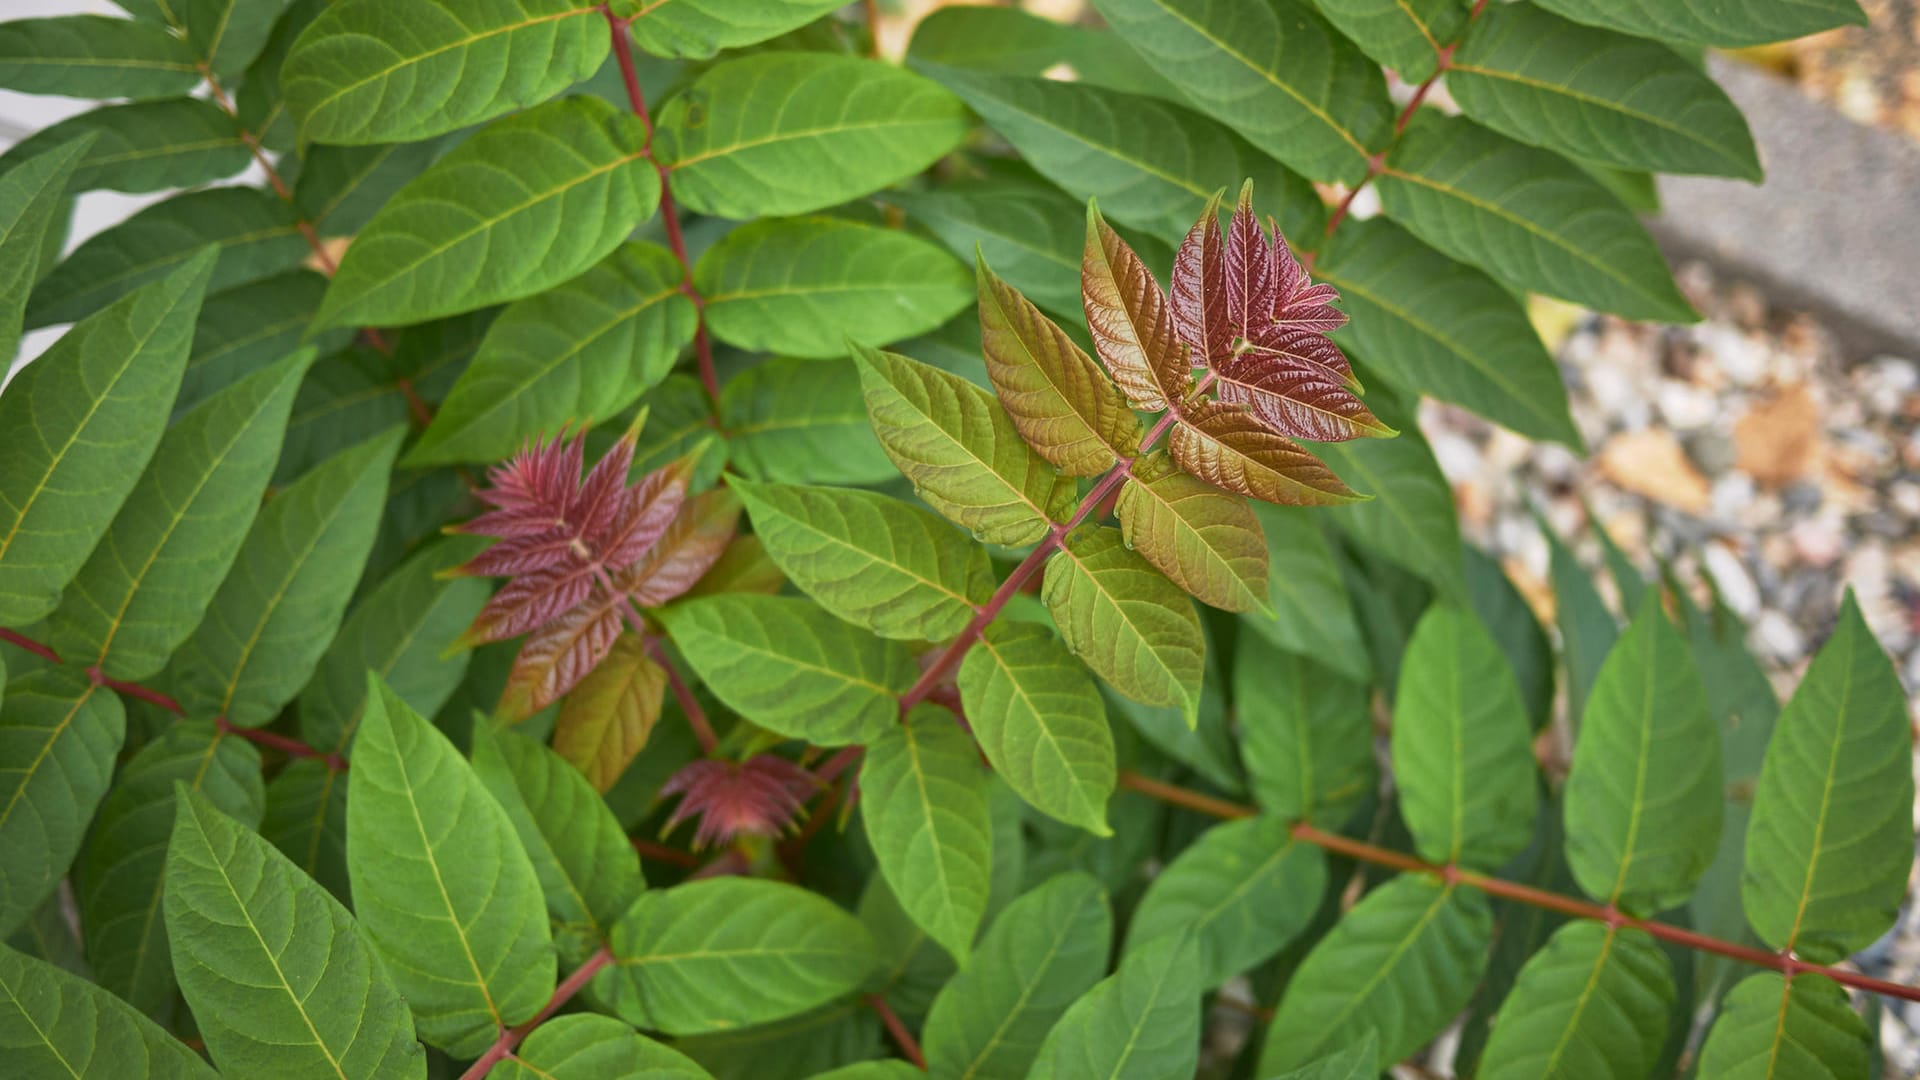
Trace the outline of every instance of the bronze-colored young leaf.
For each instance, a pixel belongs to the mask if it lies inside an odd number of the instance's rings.
[[[600,793],[606,793],[643,747],[660,715],[666,683],[666,672],[647,655],[644,639],[629,632],[617,639],[606,658],[564,699],[551,740],[555,752],[579,769]]]
[[[628,594],[638,606],[657,607],[685,593],[717,562],[735,536],[741,511],[741,501],[728,489],[715,489],[687,501],[671,524],[642,559],[614,577],[616,588]]]
[[[626,598],[596,590],[593,595],[536,629],[526,641],[514,663],[498,707],[499,714],[516,722],[544,709],[574,687],[606,658],[621,630],[621,607]]]
[[[1296,332],[1270,339],[1267,345],[1250,348],[1215,366],[1220,401],[1247,405],[1271,430],[1297,438],[1334,443],[1354,438],[1390,436],[1397,433],[1374,415],[1333,372],[1331,361],[1341,354],[1327,337],[1309,332]]]
[[[1087,211],[1087,233],[1082,265],[1082,295],[1085,315],[1097,354],[1135,409],[1157,412],[1185,397],[1192,385],[1188,350],[1175,331],[1167,297],[1150,269],[1105,221],[1091,201]]]
[[[1133,478],[1122,489],[1116,508],[1125,543],[1194,597],[1214,607],[1232,611],[1274,612],[1268,597],[1268,555],[1260,524],[1242,497],[1224,492],[1176,469],[1164,454],[1156,453],[1133,465]]]
[[[1138,426],[1124,395],[1066,333],[1016,289],[997,277],[980,256],[977,265],[982,350],[988,375],[1020,434],[1044,459],[1071,475],[1095,475],[1113,467],[1118,455],[1131,456],[1138,448]]]
[[[1244,409],[1212,402],[1196,402],[1186,407],[1181,421],[1171,429],[1169,447],[1172,458],[1183,470],[1217,487],[1268,502],[1285,505],[1329,505],[1359,501],[1368,498],[1353,491],[1320,460],[1291,439],[1270,432]]]
[[[1047,565],[1041,594],[1070,650],[1113,687],[1141,704],[1180,707],[1190,728],[1198,717],[1206,647],[1204,632],[1189,599],[1137,552],[1129,549],[1118,529],[1096,527],[1076,530]]]

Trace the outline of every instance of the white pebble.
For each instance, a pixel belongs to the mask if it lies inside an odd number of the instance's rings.
[[[1760,599],[1757,587],[1738,556],[1724,544],[1710,543],[1703,550],[1703,562],[1723,600],[1737,614],[1744,619],[1752,619],[1759,610]]]

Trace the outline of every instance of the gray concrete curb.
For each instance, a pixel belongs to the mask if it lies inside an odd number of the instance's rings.
[[[1649,226],[1671,257],[1699,256],[1753,282],[1781,301],[1825,316],[1852,359],[1885,352],[1920,359],[1920,147],[1897,135],[1855,124],[1781,79],[1715,55],[1711,72],[1749,118],[1767,175],[1764,186],[1706,177],[1662,177],[1659,186],[1664,210]]]

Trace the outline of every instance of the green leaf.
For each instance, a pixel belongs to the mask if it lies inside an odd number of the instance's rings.
[[[176,273],[137,292],[74,327],[12,380],[0,402],[0,429],[10,433],[8,451],[0,463],[0,625],[26,626],[56,609],[63,587],[78,571],[133,487],[161,437],[168,410],[158,404],[171,400],[179,384],[196,316],[213,262],[211,253],[201,252]]]
[[[674,197],[695,212],[736,219],[805,213],[845,202],[921,171],[955,147],[966,134],[965,110],[953,96],[922,77],[876,60],[816,53],[776,51],[724,61],[706,70],[657,113],[654,154],[670,170]]]
[[[1179,586],[1204,603],[1223,610],[1273,615],[1276,609],[1270,600],[1268,553],[1260,522],[1244,497],[1222,491],[1180,471],[1161,453],[1134,462],[1130,481],[1123,486],[1115,508],[1125,542]]]
[[[1750,921],[1765,943],[1817,963],[1834,962],[1870,944],[1893,923],[1903,898],[1913,843],[1911,737],[1904,695],[1890,660],[1875,640],[1850,592],[1842,606],[1834,633],[1820,649],[1774,728],[1754,797],[1747,837],[1743,900]]]
[[[88,974],[83,951],[74,928],[69,923],[62,898],[56,893],[38,907],[20,929],[9,936],[5,944],[28,956],[46,962],[62,970],[84,977]]]
[[[958,182],[919,192],[884,192],[882,198],[904,210],[911,222],[925,227],[963,260],[978,253],[997,268],[1004,280],[1053,315],[1076,322],[1083,319],[1080,275],[1086,212],[1083,204],[1050,185],[1021,176]],[[1152,239],[1144,237],[1138,247],[1150,266],[1170,267],[1173,253]],[[987,8],[945,8],[921,24],[922,28],[944,15],[974,12],[1035,18],[1015,9]]]
[[[1404,82],[1415,85],[1436,73],[1441,48],[1456,41],[1467,22],[1467,6],[1458,0],[1319,0],[1318,7],[1326,19],[1376,61],[1395,70]]]
[[[639,859],[610,809],[579,771],[551,750],[511,730],[497,730],[476,717],[472,727],[472,767],[482,783],[505,810],[542,886],[547,908],[563,943],[570,937],[596,946],[645,887]]]
[[[964,269],[936,245],[908,233],[829,216],[753,221],[730,232],[703,255],[694,268],[694,284],[704,299],[704,311],[712,333],[722,341],[747,350],[774,352],[802,358],[838,358],[845,354],[848,340],[879,346],[930,331],[964,308],[971,294]]]
[[[1574,23],[1529,5],[1503,5],[1478,18],[1448,67],[1447,86],[1464,113],[1493,129],[1581,160],[1618,168],[1737,177],[1758,183],[1763,176],[1751,134],[1739,109],[1710,76],[1663,44]]]
[[[1632,213],[1584,171],[1554,154],[1516,142],[1465,119],[1428,114],[1418,116],[1392,150],[1377,185],[1384,212],[1440,251],[1478,266],[1510,284],[1634,319],[1671,322],[1697,322],[1698,316],[1680,294],[1657,247]]]
[[[889,456],[930,506],[986,542],[1014,546],[1033,542],[1046,533],[1055,514],[1063,514],[1074,497],[1074,484],[1039,457],[1021,438],[1013,422],[990,393],[964,379],[902,356],[859,346],[855,353],[871,422]]]
[[[296,390],[315,354],[307,348],[235,383],[189,411],[164,433],[151,461],[104,536],[70,584],[49,623],[50,642],[68,662],[97,665],[114,678],[137,680],[159,673],[175,649],[191,635],[229,569],[254,518],[277,458]]]
[[[345,908],[265,841],[181,784],[166,871],[166,921],[181,987],[212,1057],[228,1072],[238,1075],[427,1077],[426,1056],[415,1039],[406,1004]]]
[[[1436,604],[1421,618],[1403,657],[1395,699],[1391,749],[1401,811],[1422,857],[1433,863],[1461,863],[1473,869],[1494,870],[1529,845],[1536,806],[1537,770],[1531,746],[1531,728],[1511,669],[1496,643],[1474,615],[1448,604]]]
[[[53,148],[37,157],[22,161],[0,175],[0,354],[11,362],[16,358],[25,307],[31,291],[43,267],[57,261],[65,239],[73,202],[64,198],[69,178],[91,146],[84,137],[77,143]]]
[[[590,1014],[573,1014],[542,1023],[508,1059],[487,1074],[500,1080],[706,1080],[710,1075],[680,1052],[641,1036],[626,1024],[609,1017]]]
[[[1718,733],[1687,643],[1667,619],[1659,597],[1651,594],[1601,669],[1580,730],[1564,792],[1568,861],[1577,883],[1591,896],[1636,915],[1650,916],[1683,903],[1714,857],[1720,835],[1723,784]]]
[[[1367,174],[1369,155],[1389,141],[1394,110],[1378,67],[1325,23],[1305,0],[1255,0],[1235,3],[1218,0],[1095,0],[1095,7],[1142,56],[1200,110],[1229,125],[1263,151],[1314,180],[1354,184]]]
[[[633,461],[633,472],[637,475],[657,469],[683,457],[697,456],[692,490],[698,490],[710,485],[727,463],[729,445],[712,427],[711,402],[697,378],[688,374],[674,374],[642,398],[639,407],[647,410],[647,420],[640,434]]]
[[[1309,235],[1323,212],[1309,185],[1212,120],[1159,101],[1091,86],[1045,79],[990,75],[922,62],[917,65],[950,88],[1013,145],[1034,168],[1078,200],[1096,198],[1105,215],[1169,241],[1182,238],[1226,177],[1250,177],[1288,212],[1281,226],[1292,235]]]
[[[1198,959],[1187,937],[1179,935],[1162,939],[1128,954],[1115,972],[1073,1003],[1051,1030],[1027,1076],[1029,1080],[1145,1080],[1191,1075],[1198,1063],[1201,1032],[1200,994],[1202,989]]]
[[[1268,561],[1268,602],[1275,614],[1247,613],[1240,621],[1279,648],[1311,657],[1357,682],[1371,678],[1372,669],[1341,571],[1332,548],[1312,511],[1255,502],[1252,510],[1263,531]]]
[[[893,729],[899,716],[898,697],[914,683],[919,671],[910,651],[901,643],[886,641],[837,619],[806,599],[748,594],[720,594],[678,604],[658,613],[678,649],[696,674],[721,701],[752,722],[789,737],[830,745],[871,742]]]
[[[82,320],[149,283],[166,278],[191,280],[206,273],[196,262],[205,245],[217,246],[220,254],[204,287],[211,294],[294,268],[310,254],[291,209],[270,193],[247,187],[222,187],[177,195],[139,211],[130,218],[89,238],[39,281],[28,300],[26,320],[30,329]]]
[[[349,775],[348,864],[357,914],[409,1003],[423,1039],[457,1057],[475,1057],[492,1042],[497,1030],[529,1019],[545,1004],[555,985],[555,961],[538,879],[508,816],[444,735],[420,717],[375,676],[369,675],[368,701]]]
[[[647,742],[659,718],[668,681],[667,671],[647,653],[647,646],[637,634],[623,634],[614,641],[607,655],[581,680],[562,702],[552,738],[553,750],[576,770],[598,794],[611,789]]]
[[[260,832],[304,872],[345,903],[351,897],[346,862],[346,813],[348,784],[345,772],[320,759],[293,759],[267,784]]]
[[[328,752],[345,752],[367,702],[367,672],[376,672],[400,699],[423,715],[436,715],[458,686],[467,668],[466,653],[442,659],[444,651],[471,623],[489,596],[488,584],[480,578],[440,576],[478,552],[479,542],[451,539],[434,544],[413,556],[365,595],[341,627],[299,697],[300,733],[306,744]]]
[[[532,107],[593,74],[607,57],[610,43],[609,26],[596,9],[566,0],[429,0],[397,6],[382,0],[346,0],[330,4],[296,41],[280,75],[281,89],[299,125],[301,142],[352,144],[411,141],[456,130],[519,108]]]
[[[634,1026],[676,1035],[725,1030],[796,1016],[858,987],[879,961],[869,934],[853,916],[822,897],[793,885],[736,876],[703,880],[643,893],[614,926],[611,942],[614,963],[595,977],[592,991]]]
[[[119,5],[139,17],[163,22],[176,31],[198,61],[205,63],[220,79],[235,80],[260,53],[288,0],[127,0]]]
[[[768,359],[728,379],[720,395],[719,413],[736,468],[755,478],[793,483],[876,484],[892,479],[896,472],[876,438],[867,417],[858,372],[851,361],[841,356],[831,360]]]
[[[1103,28],[1060,22],[1017,8],[961,5],[938,8],[915,25],[907,57],[911,63],[927,62],[991,73],[1039,77],[1061,65],[1071,68],[1077,81],[1125,92],[1152,96],[1175,102],[1184,101],[1177,89],[1145,65],[1140,55],[1119,36]]]
[[[1538,0],[1539,6],[1581,22],[1672,42],[1729,47],[1758,45],[1800,37],[1842,25],[1866,26],[1869,22],[1856,0],[1795,0],[1789,3],[1757,3],[1731,9],[1708,0]]]
[[[98,983],[153,1018],[165,1020],[174,1010],[175,980],[162,910],[163,887],[178,784],[207,797],[217,808],[251,826],[261,820],[264,798],[260,753],[250,743],[228,736],[209,721],[179,721],[144,746],[125,764],[94,822],[75,875],[87,955]]]
[[[186,94],[201,82],[193,49],[163,28],[139,21],[93,15],[72,15],[61,17],[0,22],[0,87],[30,94],[52,94],[75,98],[148,100]]]
[[[1210,658],[1196,721],[1190,720],[1185,710],[1178,707],[1154,707],[1141,704],[1111,691],[1103,693],[1110,716],[1117,713],[1152,747],[1189,768],[1226,793],[1238,795],[1246,792],[1245,780],[1237,759],[1234,734],[1230,726],[1217,658]]]
[[[1391,439],[1365,439],[1315,445],[1345,481],[1375,496],[1368,501],[1337,506],[1321,511],[1353,539],[1433,584],[1441,593],[1459,600],[1466,595],[1459,528],[1450,487],[1426,441],[1410,423],[1399,423],[1399,434]],[[1372,397],[1377,413],[1383,409],[1377,392]],[[1381,413],[1391,423],[1400,418]]]
[[[1023,622],[989,623],[962,663],[957,680],[970,727],[993,768],[1027,803],[1059,820],[1101,836],[1111,835],[1106,806],[1117,782],[1113,737],[1099,693],[1083,668],[1044,625]]]
[[[1144,704],[1180,707],[1193,725],[1198,714],[1206,645],[1197,616],[1185,595],[1125,543],[1119,530],[1096,526],[1070,535],[1047,566],[1041,595],[1070,649],[1116,690]]]
[[[298,150],[294,121],[288,113],[280,85],[280,77],[285,58],[298,36],[325,8],[328,0],[283,0],[284,9],[272,24],[259,53],[241,75],[233,100],[239,125],[254,134],[264,148],[280,154],[292,154]],[[299,171],[303,173],[312,163],[312,157],[303,154]]]
[[[1066,333],[1021,294],[994,275],[982,257],[975,259],[983,355],[988,376],[1017,430],[1035,451],[1066,474],[1091,477],[1115,466],[1118,456],[1138,453],[1139,427],[1125,396],[1100,367]]]
[[[1267,1034],[1257,1073],[1267,1077],[1313,1061],[1332,1050],[1352,1044],[1370,1033],[1378,1039],[1377,1069],[1386,1070],[1438,1034],[1468,1003],[1484,969],[1493,923],[1485,895],[1471,888],[1443,884],[1424,877],[1401,876],[1366,894],[1317,945],[1294,973]]]
[[[1234,701],[1240,724],[1240,747],[1253,797],[1264,812],[1284,821],[1305,820],[1325,828],[1339,829],[1378,786],[1367,688],[1298,653],[1279,650],[1256,636],[1241,634],[1234,661]]]
[[[1024,1076],[1058,1018],[1105,975],[1112,930],[1112,912],[1105,892],[1097,881],[1082,872],[1060,873],[1008,905],[981,938],[972,963],[942,988],[925,1022],[923,1046],[931,1075],[938,1080]]]
[[[1493,557],[1468,544],[1463,548],[1470,606],[1491,633],[1514,670],[1533,730],[1540,731],[1552,718],[1555,693],[1555,658],[1547,633],[1527,601]]]
[[[1542,344],[1522,304],[1506,287],[1477,271],[1448,259],[1384,218],[1346,222],[1329,243],[1313,269],[1318,278],[1338,288],[1352,322],[1341,336],[1397,386],[1459,404],[1528,437],[1559,442],[1577,451],[1585,447],[1568,411],[1567,393],[1554,360]]]
[[[1582,564],[1545,520],[1536,513],[1537,522],[1549,546],[1549,578],[1555,602],[1555,621],[1560,635],[1567,676],[1567,708],[1570,728],[1577,736],[1590,695],[1603,664],[1619,635],[1618,625]]]
[[[1370,1030],[1341,1050],[1331,1052],[1309,1064],[1288,1071],[1272,1080],[1375,1080],[1379,1073],[1377,1065],[1377,1038]]]
[[[321,236],[347,236],[358,232],[400,188],[420,174],[446,149],[451,137],[396,144],[352,147],[308,146],[294,189],[294,206]]]
[[[595,97],[568,97],[493,122],[471,136],[398,191],[364,227],[341,261],[315,326],[411,324],[528,296],[578,276],[615,250],[656,208],[660,192],[659,174],[643,157],[645,129],[638,119]]]
[[[319,305],[326,289],[326,278],[311,270],[297,269],[208,296],[202,306],[179,395],[172,411],[177,416],[243,377],[295,351],[302,345],[304,333]],[[356,331],[347,328],[316,334],[310,341],[320,356],[329,357],[350,345]]]
[[[640,16],[631,22],[631,31],[640,50],[652,56],[706,59],[723,50],[758,44],[810,23],[841,6],[839,0],[760,0],[746,5],[727,0],[628,0],[640,3]]]
[[[1793,1077],[1797,1080],[1841,1080],[1872,1075],[1873,1034],[1850,1003],[1845,991],[1830,979],[1816,974],[1798,974],[1789,982],[1776,972],[1761,972],[1746,977],[1728,995],[1701,1051],[1699,1073],[1704,1079]]]
[[[70,193],[101,189],[134,193],[153,192],[200,185],[236,175],[253,161],[232,117],[209,101],[182,97],[158,101],[106,105],[43,128],[0,157],[0,168],[12,168],[23,159],[87,136],[94,138],[66,187]]]
[[[1667,961],[1656,941],[1642,931],[1610,927],[1592,922],[1572,922],[1563,927],[1526,963],[1502,1006],[1476,1073],[1487,1080],[1532,1080],[1543,1077],[1591,1076],[1608,1080],[1636,1080],[1653,1074],[1677,991]]]
[[[1294,940],[1313,917],[1327,884],[1326,859],[1318,848],[1292,838],[1285,818],[1264,815],[1211,826],[1153,878],[1128,925],[1126,953],[1130,957],[1158,940],[1192,934],[1191,947],[1197,950],[1200,986],[1211,989],[1266,962]]]
[[[680,265],[670,252],[655,245],[637,242],[625,244],[580,276],[509,306],[493,321],[478,352],[405,460],[411,465],[496,461],[508,457],[526,441],[574,424],[589,428],[616,416],[666,376],[683,347],[692,341],[698,316],[692,302],[680,292]]]
[[[880,1019],[859,995],[847,995],[827,1005],[781,1021],[676,1040],[675,1046],[709,1070],[719,1080],[814,1080],[820,1072],[850,1062],[863,1062],[883,1054]]]
[[[0,934],[10,934],[48,897],[79,852],[87,826],[108,789],[125,733],[124,710],[116,694],[94,686],[78,670],[54,668],[21,676],[7,688],[0,716],[0,832]]]
[[[876,493],[835,488],[759,483],[734,479],[729,486],[740,495],[769,557],[801,591],[839,618],[865,627],[884,637],[908,641],[941,641],[955,636],[994,592],[995,582],[986,550],[925,510]]]
[[[262,507],[203,620],[169,665],[166,682],[191,715],[223,717],[235,726],[252,727],[267,723],[305,686],[335,634],[370,550],[387,489],[388,473],[404,432],[393,430],[339,454],[288,487]]]
[[[8,948],[0,947],[0,1048],[7,1052],[10,1068],[29,1077],[119,1075],[138,1076],[153,1080],[216,1080],[216,1073],[180,1040],[98,985]]]
[[[986,907],[993,836],[988,810],[986,779],[971,738],[938,708],[923,705],[884,735],[869,743],[860,775],[862,819],[880,871],[907,913],[964,966]]]

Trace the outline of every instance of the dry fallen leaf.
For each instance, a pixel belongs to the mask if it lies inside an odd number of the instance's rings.
[[[1819,467],[1821,451],[1821,410],[1805,384],[1796,384],[1767,401],[1751,408],[1734,426],[1736,467],[1764,485],[1776,488],[1785,486],[1814,472]]]
[[[1657,428],[1615,435],[1601,450],[1598,461],[1602,474],[1612,483],[1625,490],[1689,513],[1703,514],[1710,504],[1710,488],[1707,480],[1688,458],[1677,439],[1669,432]]]

